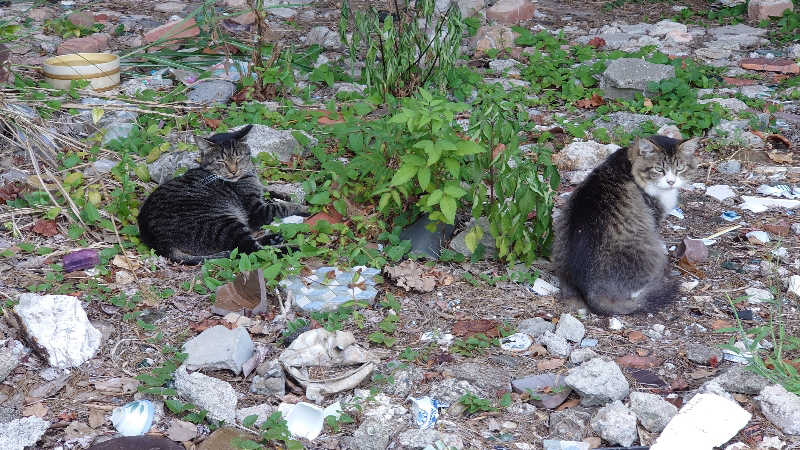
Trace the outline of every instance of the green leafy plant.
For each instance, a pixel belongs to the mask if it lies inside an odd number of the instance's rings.
[[[44,25],[45,31],[52,34],[55,34],[65,39],[72,37],[80,37],[85,36],[103,31],[105,27],[102,23],[95,23],[88,27],[81,27],[74,24],[64,16],[60,18],[52,19],[47,20]]]
[[[276,411],[254,431],[258,432],[259,436],[258,440],[239,438],[235,438],[231,444],[238,449],[252,450],[261,449],[266,445],[274,446],[277,443],[281,443],[286,450],[302,450],[304,447],[301,442],[291,439],[291,435],[288,429],[286,420],[284,420],[280,412]],[[246,417],[243,421],[242,425],[247,428],[253,428],[258,416],[252,415]]]
[[[728,299],[736,319],[736,326],[717,330],[720,333],[736,333],[727,344],[721,346],[738,354],[741,350],[733,345],[736,339],[736,335],[740,336],[745,344],[746,351],[752,354],[752,359],[748,366],[749,370],[763,376],[772,382],[783,385],[787,390],[796,394],[800,394],[800,374],[798,368],[800,364],[800,338],[789,334],[786,325],[786,315],[783,307],[784,299],[778,296],[767,302],[769,307],[769,322],[762,325],[745,329],[736,306],[738,302],[746,300],[746,296],[734,300],[729,295]],[[767,339],[772,343],[772,348],[766,351],[761,347],[761,342]]]
[[[465,339],[458,339],[454,341],[450,349],[452,353],[459,354],[468,357],[472,357],[483,353],[484,350],[490,348],[488,347],[499,345],[499,340],[496,338],[490,338],[482,333],[477,333]]]
[[[372,7],[365,11],[353,11],[348,0],[344,0],[342,6],[339,27],[340,37],[352,62],[365,61],[362,78],[367,85],[378,90],[385,102],[389,96],[402,97],[415,93],[417,88],[432,85],[442,90],[446,83],[446,75],[458,58],[462,35],[465,25],[460,16],[458,5],[451,5],[441,17],[435,12],[435,0],[420,0],[412,7],[407,0],[394,1],[395,12],[387,14]],[[352,29],[352,38],[347,35],[347,29]],[[360,51],[366,49],[365,55]]]
[[[466,407],[465,411],[468,416],[477,412],[490,412],[497,411],[497,408],[493,406],[490,400],[479,397],[472,393],[468,392],[459,398],[458,402]]]

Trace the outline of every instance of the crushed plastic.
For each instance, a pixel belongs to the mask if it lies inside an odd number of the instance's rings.
[[[371,302],[377,294],[376,283],[374,277],[380,273],[378,269],[361,266],[356,266],[350,271],[341,271],[334,267],[322,267],[315,270],[310,276],[296,276],[281,281],[280,285],[286,289],[288,300],[296,306],[306,311],[333,311],[346,302],[356,300]]]
[[[731,222],[735,221],[741,218],[739,214],[734,211],[726,211],[722,213],[721,218],[726,221]]]

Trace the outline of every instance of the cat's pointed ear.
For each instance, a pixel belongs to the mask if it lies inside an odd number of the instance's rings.
[[[249,124],[232,133],[232,138],[237,141],[242,139],[243,138],[250,132],[252,128],[252,124]]]
[[[631,156],[649,157],[656,153],[658,149],[655,144],[646,138],[637,138],[634,143],[631,147]]]
[[[205,156],[211,151],[214,146],[213,142],[203,137],[195,136],[195,142],[198,147],[201,157]]]
[[[699,147],[700,140],[699,136],[689,140],[684,141],[678,145],[678,149],[680,153],[686,156],[694,155]]]

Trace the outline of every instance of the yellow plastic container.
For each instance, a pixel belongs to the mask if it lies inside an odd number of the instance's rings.
[[[90,82],[90,87],[94,90],[100,92],[112,89],[120,84],[120,61],[118,56],[110,53],[75,53],[62,55],[47,59],[44,63],[44,70],[45,80],[54,87],[60,89],[69,88],[71,80],[86,80]]]

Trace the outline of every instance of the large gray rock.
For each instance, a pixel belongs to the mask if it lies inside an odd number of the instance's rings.
[[[439,441],[443,442],[448,450],[453,449],[460,450],[464,448],[464,444],[462,440],[458,435],[451,433],[444,433],[434,429],[420,429],[412,428],[400,433],[397,438],[399,443],[405,448],[414,449],[422,449],[432,445]]]
[[[228,81],[222,80],[202,81],[194,86],[187,95],[187,100],[204,105],[217,104],[225,104],[236,91],[236,85]]]
[[[183,363],[188,370],[211,369],[228,369],[237,374],[241,374],[243,364],[253,355],[254,345],[246,329],[241,327],[230,329],[220,324],[206,329],[183,345],[183,351],[189,355]]]
[[[484,256],[492,256],[497,253],[497,249],[494,238],[489,230],[490,225],[487,217],[481,217],[476,220],[474,218],[468,223],[464,231],[454,236],[450,243],[450,247],[451,249],[467,256],[471,256],[472,254],[465,242],[467,233],[476,226],[479,226],[483,231],[483,233],[479,243],[482,244],[485,250]]]
[[[557,335],[563,337],[569,341],[577,343],[581,341],[585,335],[585,327],[581,322],[569,313],[561,314],[555,333]]]
[[[258,374],[253,377],[250,389],[251,392],[262,395],[273,395],[281,397],[285,394],[285,387],[286,381],[283,369],[278,360],[264,361],[256,370]]]
[[[303,131],[296,131],[304,136],[308,141],[307,145],[302,145],[295,137],[292,130],[278,130],[264,125],[254,124],[244,139],[244,143],[250,151],[252,157],[256,157],[258,154],[266,152],[282,162],[288,162],[293,155],[301,156],[309,154],[309,149],[317,144],[317,140]]]
[[[0,383],[2,383],[6,378],[18,365],[24,353],[18,346],[15,345],[10,347],[0,347]]]
[[[548,331],[547,331],[537,339],[537,342],[544,346],[551,355],[562,357],[567,357],[571,351],[571,347],[565,338]]]
[[[551,322],[539,317],[534,317],[536,318],[522,320],[517,326],[517,330],[530,335],[536,338],[542,335],[547,331],[553,332],[556,326]]]
[[[593,169],[605,160],[605,159],[621,147],[614,144],[603,144],[593,141],[575,141],[566,146],[559,152],[557,157],[560,163],[561,168],[568,170],[589,171]]]
[[[655,394],[640,392],[632,392],[630,395],[630,408],[636,415],[644,428],[652,432],[657,433],[661,432],[674,415],[677,414],[678,409],[672,404]]]
[[[749,395],[757,395],[762,389],[770,384],[768,379],[745,368],[745,366],[735,365],[714,379],[727,392],[739,393]]]
[[[442,373],[457,379],[466,381],[485,392],[502,392],[511,390],[511,376],[507,370],[483,364],[472,362],[468,362],[457,365],[445,367]]]
[[[621,401],[617,400],[598,410],[591,420],[590,424],[595,432],[606,441],[612,444],[618,444],[628,448],[636,439],[638,435],[636,427],[637,419],[635,415]]]
[[[327,50],[337,50],[342,48],[342,44],[338,33],[324,26],[316,26],[311,29],[307,35],[305,43],[308,45],[313,45],[315,44],[320,46]]]
[[[175,371],[175,384],[178,394],[197,406],[208,411],[210,417],[231,424],[235,423],[236,415],[237,395],[232,386],[227,382],[196,372],[189,374],[183,365]]]
[[[13,420],[6,423],[0,423],[0,449],[7,450],[22,450],[26,447],[35,445],[36,443],[47,430],[51,426],[49,422],[37,417],[25,417],[25,418]]]
[[[554,439],[560,439],[574,441],[580,441],[589,435],[591,414],[588,410],[581,408],[570,408],[560,411],[553,411],[549,416],[549,438]]]
[[[782,385],[771,385],[764,388],[756,399],[759,403],[759,407],[766,418],[785,433],[793,435],[800,435],[800,397],[794,393],[788,392]]]
[[[703,344],[697,343],[689,343],[687,346],[686,355],[689,360],[698,364],[711,365],[713,359],[717,362],[722,361],[723,356],[722,351],[718,348],[713,348]]]
[[[639,114],[622,111],[607,114],[607,120],[599,120],[594,123],[595,129],[604,128],[609,131],[613,131],[620,127],[625,133],[631,133],[638,130],[644,124],[649,121],[653,123],[657,129],[675,123],[672,119],[654,115]]]
[[[148,164],[148,170],[151,180],[159,184],[162,184],[167,181],[171,180],[179,169],[190,169],[199,167],[198,159],[199,157],[199,152],[171,152],[163,155],[151,164]]]
[[[572,391],[570,387],[563,383],[563,375],[558,375],[551,373],[543,373],[545,374],[534,375],[512,380],[512,385],[514,392],[530,394],[531,402],[536,406],[544,408],[552,409],[557,407],[564,402]]]
[[[666,79],[672,78],[676,75],[674,69],[671,65],[655,64],[637,58],[620,58],[611,62],[606,69],[601,79],[600,87],[604,90],[606,97],[632,99],[636,92],[646,94],[648,83],[657,82]]]
[[[383,394],[374,395],[374,400],[364,412],[361,424],[355,431],[352,437],[342,439],[343,443],[343,448],[365,450],[385,450],[399,429],[408,428],[404,417],[407,413],[407,408],[391,403],[391,399]],[[368,391],[363,393],[356,389],[356,395],[364,399],[369,395]]]
[[[585,406],[603,405],[616,400],[622,400],[628,395],[629,385],[616,362],[606,360],[602,358],[596,358],[569,370],[565,383],[577,391],[581,398],[581,404]]]
[[[50,365],[61,369],[79,366],[95,355],[101,344],[101,333],[89,321],[80,301],[76,297],[61,295],[40,295],[28,293],[18,296],[19,303],[14,307],[14,311],[26,339],[34,349],[44,356]]]
[[[264,403],[250,407],[238,409],[236,412],[236,421],[241,424],[246,418],[253,415],[258,416],[253,426],[260,426],[263,422],[267,421],[272,414],[277,411],[276,407],[268,403]]]

